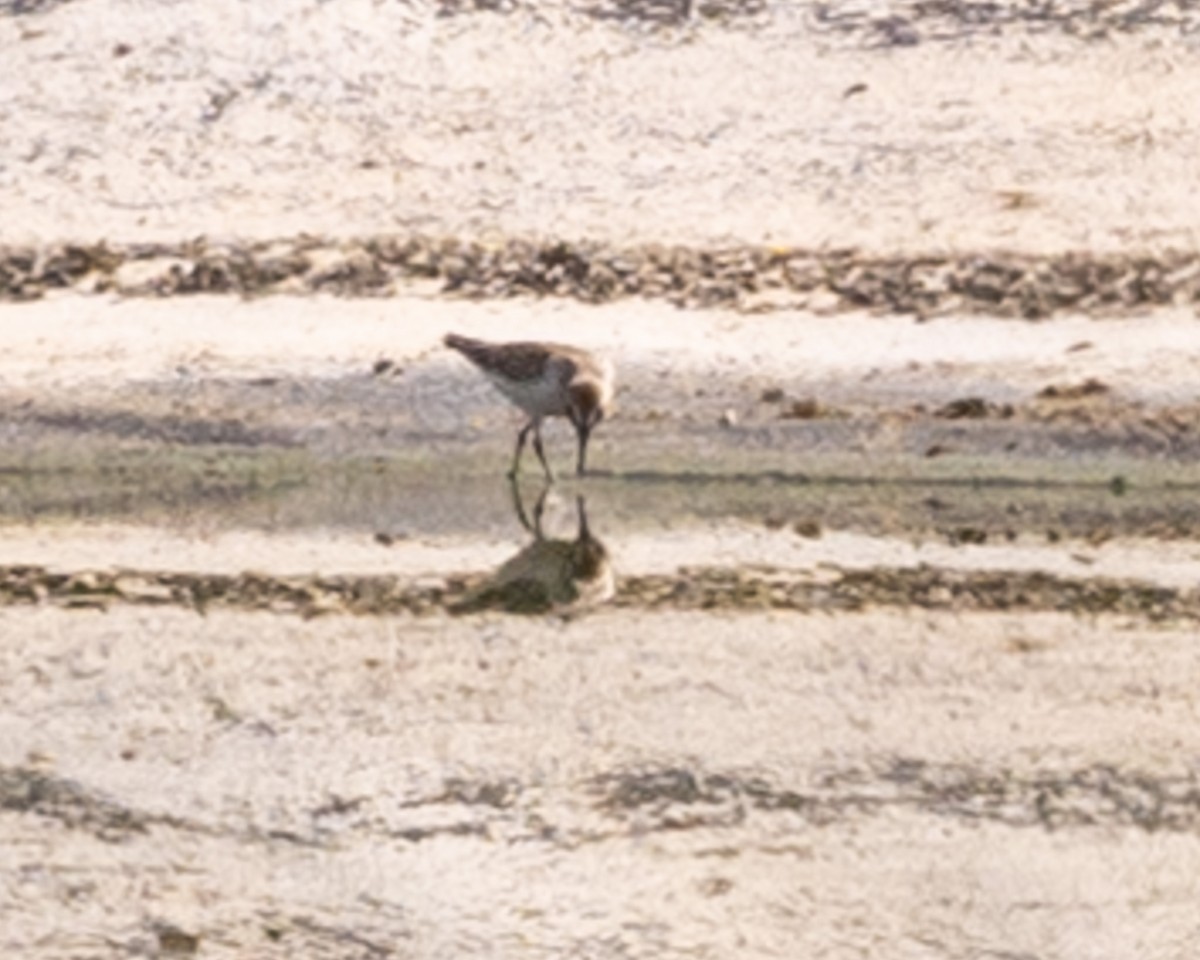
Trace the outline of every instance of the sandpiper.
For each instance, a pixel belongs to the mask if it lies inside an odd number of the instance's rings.
[[[518,434],[510,476],[516,476],[523,448],[529,433],[533,431],[533,446],[548,479],[553,479],[553,474],[546,460],[540,431],[543,418],[564,415],[575,428],[578,438],[577,474],[582,475],[586,468],[586,448],[592,430],[610,410],[613,396],[614,373],[611,363],[581,349],[553,343],[537,342],[490,343],[449,333],[444,339],[445,345],[463,354],[485,374],[504,396],[526,413],[529,419]]]
[[[451,612],[464,613],[493,609],[516,613],[535,614],[553,611],[570,615],[608,601],[615,594],[615,577],[608,550],[592,533],[588,523],[585,499],[581,496],[576,498],[578,533],[574,540],[548,538],[543,532],[542,517],[550,485],[545,486],[536,502],[531,524],[514,477],[512,492],[518,519],[534,538],[528,545],[450,607]]]

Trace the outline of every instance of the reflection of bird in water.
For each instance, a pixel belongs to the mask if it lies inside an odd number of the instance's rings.
[[[523,527],[533,535],[534,540],[506,562],[485,582],[474,588],[450,610],[455,613],[474,612],[487,609],[497,609],[512,613],[533,614],[576,611],[605,602],[615,593],[615,580],[607,549],[592,534],[588,525],[585,498],[577,496],[578,534],[574,540],[547,539],[542,532],[542,516],[549,487],[542,490],[534,508],[534,522],[530,523],[523,506],[518,486],[514,482],[512,488],[516,512]]]
[[[592,430],[609,412],[613,396],[613,368],[610,362],[578,348],[557,344],[536,342],[489,343],[449,333],[443,340],[447,346],[461,353],[485,374],[500,392],[529,416],[528,421],[518,434],[510,476],[516,476],[527,437],[532,430],[534,448],[548,480],[554,480],[545,456],[541,434],[541,423],[546,417],[565,416],[576,430],[578,441],[577,474],[585,474],[587,445]]]

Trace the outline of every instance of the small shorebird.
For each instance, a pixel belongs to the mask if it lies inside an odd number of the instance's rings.
[[[467,613],[495,609],[524,614],[555,612],[571,615],[608,601],[615,594],[615,576],[607,548],[592,533],[588,523],[585,499],[581,496],[576,499],[578,533],[574,540],[546,538],[542,528],[542,516],[550,486],[543,489],[535,505],[532,524],[525,511],[515,478],[512,493],[517,516],[522,525],[534,538],[530,543],[449,609],[454,613]]]
[[[592,430],[610,411],[613,395],[614,374],[611,363],[583,350],[565,345],[541,342],[490,343],[449,333],[444,338],[445,345],[461,353],[483,372],[500,392],[530,417],[518,434],[510,476],[516,476],[522,452],[529,433],[533,431],[533,445],[548,480],[554,477],[546,460],[540,431],[543,418],[564,415],[576,430],[578,441],[577,474],[582,475],[586,468],[586,448]]]

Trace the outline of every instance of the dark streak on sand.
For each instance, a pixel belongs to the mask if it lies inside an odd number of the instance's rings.
[[[201,240],[178,244],[87,244],[52,247],[0,247],[0,300],[31,300],[55,288],[159,297],[205,293],[247,296],[323,292],[355,297],[390,296],[414,281],[437,282],[442,294],[482,300],[523,295],[568,297],[595,304],[633,297],[666,300],[681,307],[739,309],[753,312],[804,307],[817,295],[825,308],[860,309],[926,317],[955,312],[1039,320],[1065,310],[1101,314],[1200,301],[1200,255],[1190,252],[1100,254],[1080,252],[1049,256],[983,251],[944,255],[868,256],[853,250],[824,251],[746,246],[711,248],[648,245],[621,250],[590,242],[509,240],[497,247],[465,239],[379,236],[344,242],[307,237],[221,245]],[[123,282],[119,272],[123,265],[139,262],[147,266],[135,282]]]
[[[617,769],[565,786],[575,806],[600,813],[603,827],[555,822],[554,814],[542,808],[543,790],[522,791],[520,783],[510,783],[505,804],[479,803],[475,798],[493,788],[490,783],[450,779],[443,790],[395,806],[384,823],[370,808],[339,823],[336,835],[323,828],[320,811],[313,811],[309,830],[220,828],[122,806],[79,783],[24,767],[0,768],[0,814],[44,817],[111,843],[127,843],[160,829],[230,838],[240,842],[285,843],[321,850],[348,832],[373,834],[398,843],[417,844],[445,838],[470,838],[482,843],[544,843],[567,849],[620,836],[743,826],[750,818],[793,817],[817,827],[871,817],[899,807],[938,819],[1000,823],[1010,827],[1048,831],[1130,827],[1149,833],[1194,832],[1200,825],[1200,778],[1195,775],[1153,774],[1103,765],[1025,772],[960,763],[935,763],[897,755],[869,766],[821,769],[804,785],[785,786],[773,777],[746,771],[715,772],[683,765]],[[439,810],[440,827],[419,826],[430,810]]]
[[[808,573],[781,569],[687,568],[675,574],[632,576],[619,579],[613,603],[616,607],[649,610],[852,612],[881,607],[963,612],[1001,611],[1131,615],[1155,621],[1200,621],[1200,590],[1184,590],[1133,580],[1067,578],[1039,571],[965,571],[923,566],[908,568],[831,569],[831,579],[813,583]],[[147,571],[99,570],[62,573],[35,566],[0,567],[0,605],[49,604],[69,609],[106,609],[114,605],[173,606],[200,611],[229,609],[305,616],[354,615],[443,614],[453,609],[484,577],[475,573],[413,580],[387,575],[278,577],[257,573],[230,575]]]

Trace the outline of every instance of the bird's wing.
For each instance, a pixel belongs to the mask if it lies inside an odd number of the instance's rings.
[[[564,387],[569,386],[580,370],[580,362],[564,350],[553,354],[549,358],[554,379]]]
[[[491,343],[449,334],[444,340],[447,345],[463,354],[480,369],[490,374],[495,374],[516,382],[528,381],[542,377],[550,354],[544,346],[535,342]]]
[[[494,346],[485,361],[476,360],[480,365],[512,380],[520,382],[541,378],[544,374],[547,363],[552,359],[551,354],[541,344],[517,342]]]

